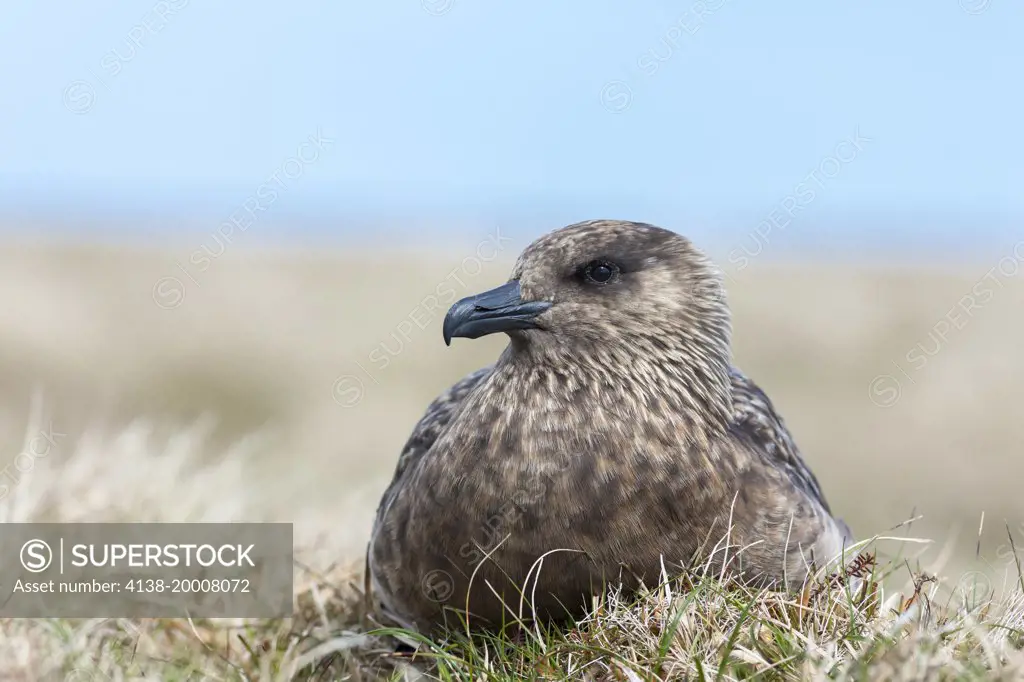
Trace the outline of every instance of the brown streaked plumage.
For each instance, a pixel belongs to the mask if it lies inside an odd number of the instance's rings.
[[[381,502],[367,553],[374,596],[391,619],[420,630],[453,621],[448,609],[469,610],[471,623],[491,627],[512,619],[510,612],[554,618],[579,614],[606,584],[655,585],[663,571],[699,563],[733,571],[756,584],[800,584],[813,560],[819,565],[839,554],[851,538],[845,524],[834,519],[817,482],[766,395],[731,364],[730,317],[717,270],[687,239],[661,228],[633,222],[592,221],[561,228],[537,240],[520,255],[507,285],[454,304],[444,322],[445,340],[505,332],[511,341],[494,365],[469,375],[432,403],[402,451],[394,477]]]

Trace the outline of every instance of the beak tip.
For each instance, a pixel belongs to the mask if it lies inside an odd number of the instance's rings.
[[[450,311],[443,322],[442,331],[442,336],[446,347],[450,347],[453,336],[453,332],[455,331],[452,321],[452,316]]]

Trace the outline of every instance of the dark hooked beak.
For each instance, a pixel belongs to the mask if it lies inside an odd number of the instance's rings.
[[[524,302],[521,297],[520,284],[516,279],[494,289],[458,301],[448,311],[443,324],[443,337],[446,345],[450,345],[452,337],[463,337],[473,339],[493,333],[514,330],[537,328],[535,318],[553,305],[546,301],[534,301]]]

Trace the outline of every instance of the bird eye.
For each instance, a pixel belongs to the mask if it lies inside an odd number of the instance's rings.
[[[607,284],[617,279],[619,272],[618,266],[613,263],[605,261],[593,261],[586,266],[584,270],[584,276],[587,281],[596,284]]]

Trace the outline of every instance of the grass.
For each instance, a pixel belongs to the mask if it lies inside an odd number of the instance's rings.
[[[1023,679],[1020,647],[1024,623],[1024,588],[1015,563],[973,572],[976,541],[955,535],[987,511],[982,554],[1020,556],[1001,528],[1004,517],[1021,534],[1019,402],[1024,281],[1003,279],[992,299],[945,339],[923,368],[908,361],[907,352],[935,348],[934,327],[1004,253],[993,253],[991,262],[936,269],[756,263],[729,280],[738,364],[759,382],[780,409],[838,513],[862,536],[920,510],[913,535],[938,539],[939,556],[905,555],[888,539],[862,548],[877,555],[867,593],[849,591],[841,578],[796,595],[755,593],[699,575],[679,576],[636,598],[606,594],[590,618],[570,628],[503,638],[454,633],[431,643],[373,622],[363,608],[361,554],[376,503],[402,444],[427,402],[457,378],[494,360],[504,341],[490,338],[447,349],[440,340],[440,313],[412,313],[477,246],[473,239],[446,253],[341,252],[292,253],[233,248],[187,285],[187,299],[173,311],[155,305],[152,289],[197,247],[142,249],[32,245],[0,251],[0,309],[5,331],[0,345],[0,462],[18,481],[0,496],[0,521],[293,521],[298,565],[294,617],[286,620],[0,620],[0,680],[324,680],[427,675],[444,679],[894,679]],[[477,275],[460,271],[455,293],[461,297],[503,281],[518,243]],[[869,386],[881,374],[893,374],[903,384],[898,403],[884,408],[872,402]],[[331,393],[335,381],[346,374],[361,378],[365,391],[354,405]],[[38,383],[46,389],[46,414],[39,399],[26,411],[25,398]]]
[[[192,457],[205,465],[241,442],[243,494],[255,498],[247,511],[281,521],[309,519],[329,528],[333,558],[358,556],[403,442],[431,400],[460,377],[495,360],[507,340],[493,336],[446,347],[441,338],[442,309],[425,314],[421,305],[443,283],[455,289],[440,302],[502,283],[527,238],[508,245],[501,258],[465,273],[461,264],[478,246],[474,238],[448,249],[424,251],[418,243],[384,248],[256,249],[237,243],[192,282],[177,268],[199,244],[184,239],[178,246],[19,244],[0,250],[0,467],[11,465],[22,444],[28,395],[41,384],[55,429],[72,442],[100,423],[117,451],[102,467],[136,468],[132,451],[144,427],[157,448],[177,439],[185,426],[209,413],[210,439]],[[873,266],[834,262],[771,264],[766,256],[728,279],[737,364],[766,391],[786,421],[834,508],[860,537],[895,524],[917,508],[915,534],[955,544],[952,560],[966,571],[975,553],[974,530],[983,511],[987,518],[982,550],[993,554],[1006,540],[1003,518],[1024,533],[1024,504],[1018,488],[1024,469],[1020,454],[1019,393],[1023,381],[1024,277],[1000,279],[993,297],[940,340],[933,329],[1004,253],[994,249],[990,261],[926,268]],[[196,504],[236,505],[240,492],[205,501],[169,479],[160,490],[145,484],[146,470],[131,473],[125,501],[105,487],[86,491],[89,504],[135,505],[174,521],[188,520]],[[153,299],[154,282],[176,275],[189,289],[176,309],[160,309]],[[870,388],[879,375],[895,376],[903,392],[888,408],[875,403]],[[331,390],[345,376],[363,382],[358,400]],[[923,367],[908,360],[934,348]],[[728,268],[727,251],[711,255]],[[163,508],[185,498],[190,508]],[[151,497],[131,495],[138,485]]]
[[[590,615],[574,624],[557,626],[524,623],[505,634],[458,630],[433,638],[380,625],[367,610],[359,562],[318,569],[306,561],[319,540],[307,534],[299,540],[294,617],[274,620],[186,619],[0,620],[0,677],[5,680],[115,681],[140,679],[178,681],[438,679],[445,680],[507,680],[530,679],[612,680],[751,679],[794,680],[1024,679],[1024,577],[1015,563],[1003,589],[988,581],[951,585],[935,576],[908,570],[912,563],[901,551],[919,540],[880,536],[855,548],[859,553],[843,570],[817,574],[797,593],[758,591],[700,571],[674,575],[636,595],[604,594],[593,603]],[[95,434],[76,443],[61,468],[64,478],[49,468],[50,457],[40,461],[0,504],[0,519],[23,522],[43,517],[64,520],[122,520],[102,493],[123,495],[126,472],[157,469],[187,476],[183,488],[194,491],[194,500],[213,500],[245,456],[244,448],[234,447],[204,466],[191,460],[190,452],[203,449],[204,428],[188,429],[160,448],[140,425],[107,441]],[[212,521],[247,513],[244,498],[227,505],[193,506],[193,521]],[[111,455],[125,449],[143,460],[131,469],[110,466]],[[91,490],[99,506],[60,505],[71,493]],[[141,499],[162,484],[132,480]],[[44,421],[37,401],[26,444]],[[909,578],[908,589],[892,589],[902,573]],[[884,548],[895,541],[901,550],[885,558]]]
[[[71,676],[52,679],[273,680],[411,679],[423,676],[444,680],[634,680],[731,679],[942,680],[1024,679],[1024,602],[1019,591],[1000,599],[988,593],[981,599],[943,590],[938,583],[919,575],[910,593],[886,592],[882,581],[887,567],[868,561],[862,578],[853,580],[836,573],[796,594],[758,592],[708,576],[681,576],[630,599],[612,593],[600,598],[589,617],[570,627],[532,626],[516,635],[454,633],[433,640],[408,631],[380,628],[368,630],[355,575],[324,576],[296,594],[296,615],[289,620],[236,623],[176,620],[132,622],[114,620],[82,622],[50,621],[6,625],[8,640],[18,637],[54,651],[56,666],[46,673]]]

